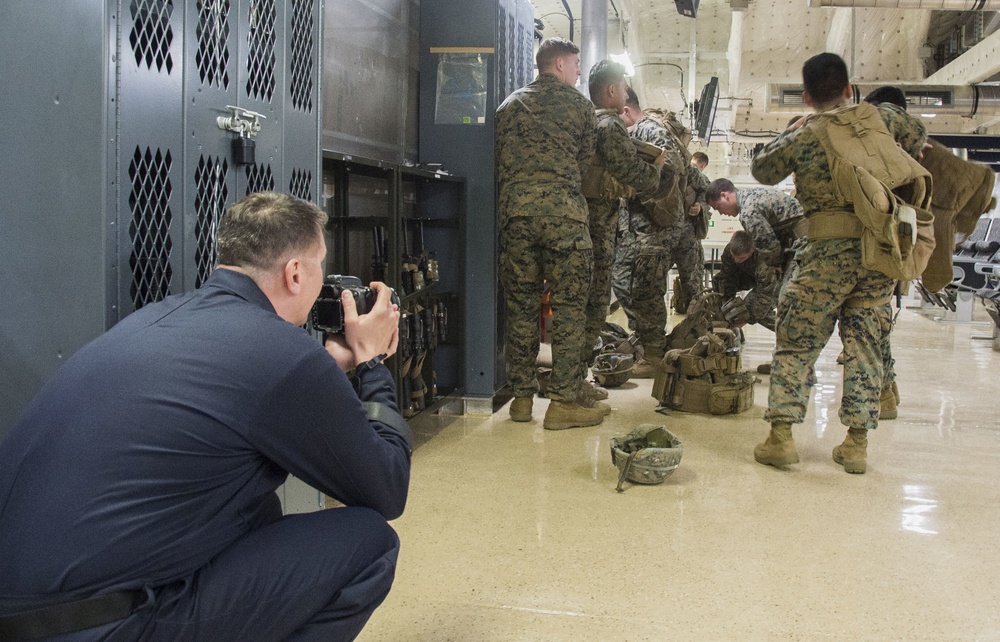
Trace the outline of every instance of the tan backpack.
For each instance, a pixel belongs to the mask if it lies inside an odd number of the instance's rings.
[[[638,194],[637,197],[652,222],[662,227],[673,227],[685,220],[687,209],[686,205],[687,195],[687,177],[686,168],[690,161],[691,155],[687,148],[691,138],[691,133],[676,118],[671,112],[659,109],[645,109],[644,114],[656,122],[668,132],[682,160],[681,167],[677,172],[671,172],[666,166],[661,172],[660,184],[657,189],[648,193]],[[639,147],[640,142],[632,141]],[[658,146],[649,146],[659,150]]]
[[[814,128],[826,153],[834,185],[840,199],[853,204],[855,213],[862,226],[862,265],[898,280],[908,281],[919,277],[926,267],[935,246],[933,215],[930,211],[931,195],[931,174],[897,145],[875,107],[867,102],[809,116],[809,121],[820,125]]]

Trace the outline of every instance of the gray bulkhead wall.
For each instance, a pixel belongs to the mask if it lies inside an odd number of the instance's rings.
[[[68,356],[105,330],[107,264],[106,157],[109,141],[105,106],[108,98],[107,31],[108,16],[105,1],[67,2],[55,0],[4,0],[0,5],[0,112],[5,123],[0,160],[0,312],[0,440],[32,397]]]
[[[396,163],[417,158],[418,51],[420,4],[417,0],[328,0],[325,5],[323,57],[323,120],[322,143],[323,149]]]

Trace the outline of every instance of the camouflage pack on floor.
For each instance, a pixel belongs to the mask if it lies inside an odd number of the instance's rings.
[[[652,395],[663,406],[688,412],[719,415],[743,412],[753,405],[753,388],[756,378],[753,374],[742,372],[741,354],[742,348],[739,332],[726,328],[715,328],[702,336],[688,349],[671,349],[663,358],[659,373],[653,382]]]

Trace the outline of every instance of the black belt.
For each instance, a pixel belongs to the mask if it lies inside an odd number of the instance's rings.
[[[121,620],[127,617],[146,600],[146,592],[139,590],[113,592],[72,602],[55,605],[0,617],[0,640],[31,640],[45,638],[75,632]]]

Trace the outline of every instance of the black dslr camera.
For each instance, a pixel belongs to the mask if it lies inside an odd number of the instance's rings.
[[[312,329],[331,334],[342,334],[344,330],[344,314],[341,296],[344,290],[350,291],[354,298],[358,314],[362,315],[368,313],[377,300],[378,292],[371,288],[363,285],[361,279],[354,276],[330,275],[325,279],[319,295],[311,311]],[[399,305],[399,299],[394,290],[391,290],[391,302]]]

